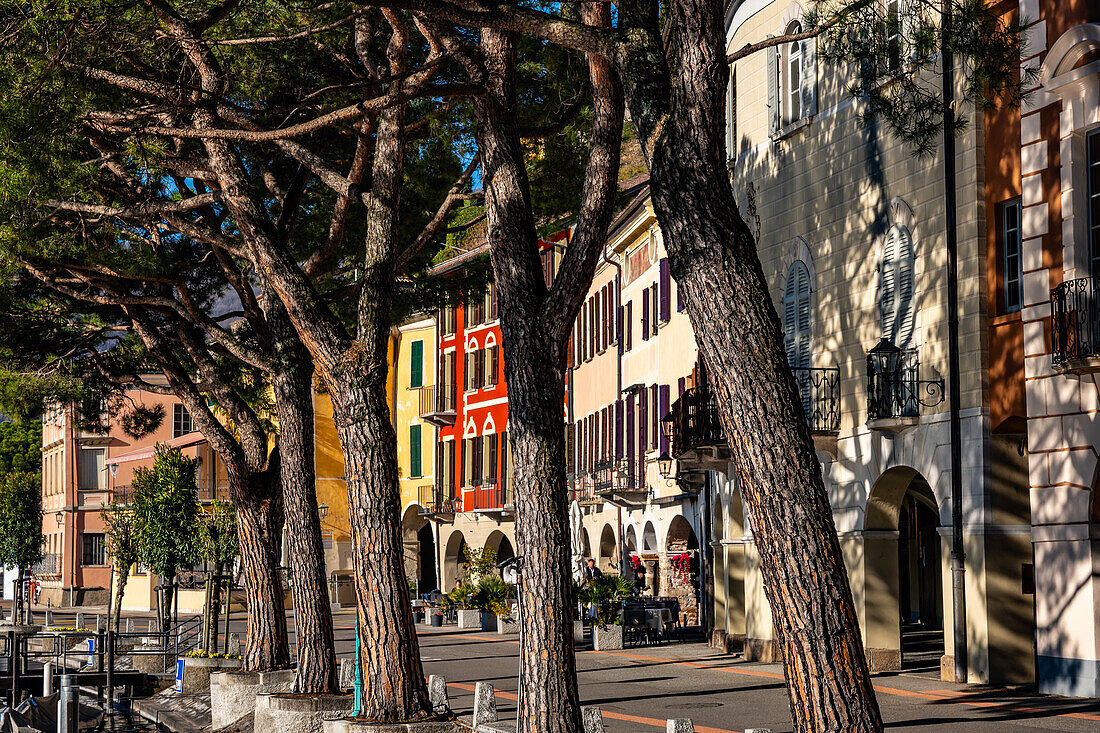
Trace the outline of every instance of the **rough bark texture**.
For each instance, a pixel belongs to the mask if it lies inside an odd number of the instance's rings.
[[[587,180],[591,181],[579,213],[576,238],[549,293],[542,276],[523,151],[519,137],[515,82],[515,35],[487,29],[480,39],[485,61],[486,91],[475,106],[478,148],[482,157],[489,239],[501,314],[505,375],[509,388],[509,428],[516,486],[516,535],[521,567],[520,591],[524,608],[540,610],[522,614],[520,730],[544,733],[570,733],[582,729],[572,629],[574,602],[571,572],[563,419],[565,354],[571,327],[594,272],[610,219],[617,172],[622,113],[618,81],[606,60],[596,57],[588,59],[596,114]],[[582,10],[591,22],[609,22],[607,11],[586,3]]]
[[[290,658],[286,622],[283,586],[279,570],[279,558],[283,520],[283,504],[278,482],[278,456],[273,453],[272,464],[267,471],[250,475],[246,487],[231,480],[230,486],[236,510],[243,582],[248,613],[247,635],[243,659],[243,667],[249,671],[264,671],[290,667]]]
[[[827,494],[791,373],[787,367],[780,323],[774,309],[752,235],[738,213],[725,164],[723,102],[727,79],[721,4],[713,0],[679,0],[670,6],[667,62],[656,25],[655,3],[630,3],[624,13],[630,40],[622,63],[630,108],[651,163],[651,190],[674,277],[683,294],[730,444],[760,555],[766,591],[783,648],[792,715],[798,731],[874,731],[883,728],[859,632],[859,626]]]
[[[125,573],[120,571],[116,572],[116,586],[111,625],[114,632],[119,634],[121,619],[121,605],[125,590],[128,581],[129,567]]]
[[[297,336],[281,304],[273,292],[265,294],[264,307],[272,337],[277,366],[271,378],[279,424],[280,473],[286,517],[288,554],[292,576],[295,628],[298,657],[293,691],[297,693],[328,694],[338,692],[332,618],[325,573],[324,553],[316,495],[314,455],[313,364],[311,357]]]

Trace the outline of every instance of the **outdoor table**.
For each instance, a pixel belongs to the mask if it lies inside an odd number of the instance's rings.
[[[647,625],[660,636],[664,636],[665,632],[665,626],[672,621],[672,615],[670,610],[665,607],[656,608],[652,607],[646,609]]]

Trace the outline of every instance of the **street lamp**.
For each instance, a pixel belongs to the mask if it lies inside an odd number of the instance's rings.
[[[673,460],[666,451],[661,453],[657,460],[660,474],[663,478],[668,479],[673,476],[673,467],[672,469]]]
[[[329,506],[325,503],[320,503],[318,506],[318,510],[319,518],[323,521],[327,517],[329,510]]]

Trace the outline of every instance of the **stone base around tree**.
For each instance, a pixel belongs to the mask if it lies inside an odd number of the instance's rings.
[[[213,673],[239,670],[243,662],[239,659],[195,657],[181,657],[183,661],[183,669],[182,692],[187,694],[208,692],[211,684],[210,679]]]
[[[291,669],[256,673],[252,672],[217,672],[210,675],[210,697],[212,730],[217,731],[236,723],[254,712],[257,694],[288,692],[292,689],[295,671]]]
[[[458,629],[463,630],[481,630],[481,612],[477,610],[458,609],[457,614]]]
[[[399,723],[395,724],[343,719],[323,721],[323,733],[457,733],[461,731],[468,731],[471,729],[455,720],[443,721],[428,721],[416,723]]]
[[[502,635],[519,633],[519,623],[517,619],[509,617],[499,617],[498,615],[496,629],[498,634]]]
[[[321,733],[325,720],[332,720],[346,716],[354,710],[354,694],[330,695],[290,695],[282,693],[261,693],[256,696],[253,723],[253,731],[274,731],[280,733]]]

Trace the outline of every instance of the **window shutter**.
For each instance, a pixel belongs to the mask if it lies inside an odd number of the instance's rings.
[[[685,377],[680,377],[677,382],[678,388],[678,397],[683,395],[685,391],[686,387],[685,382]]]
[[[410,380],[410,387],[415,389],[422,386],[423,380],[424,342],[419,340],[412,342],[411,346],[410,369],[411,367]]]
[[[803,117],[812,117],[816,112],[816,39],[812,37],[802,41],[801,72],[801,111]]]
[[[491,385],[495,386],[499,383],[500,361],[500,346],[493,346],[491,350],[490,370],[489,371]]]
[[[802,368],[809,368],[811,364],[810,346],[811,326],[811,308],[809,275],[808,268],[800,262],[797,271],[797,365]]]
[[[616,317],[616,334],[617,348],[619,355],[623,355],[624,351],[625,340],[623,336],[624,320],[624,308],[620,304],[617,308]]]
[[[642,293],[642,338],[644,342],[649,339],[650,290],[647,286]]]
[[[473,379],[472,360],[473,352],[466,352],[464,355],[464,391],[472,391]]]
[[[471,486],[473,473],[472,468],[473,461],[472,442],[470,439],[463,439],[462,444],[462,453],[463,487]]]
[[[662,323],[670,321],[670,294],[671,282],[668,258],[661,258],[659,265],[659,296],[660,300],[659,313],[659,319]]]
[[[499,450],[500,452],[500,482],[502,486],[506,485],[510,474],[509,467],[509,435],[508,431],[504,431],[500,436]]]
[[[659,446],[660,426],[660,419],[662,415],[660,412],[659,391],[657,385],[651,385],[650,390],[651,409],[650,422],[651,437],[650,438],[650,447],[655,449]]]
[[[418,424],[410,426],[410,477],[422,477],[422,460],[421,449],[422,451],[421,436],[422,426]]]
[[[645,389],[638,392],[639,410],[638,420],[639,424],[639,433],[638,448],[640,453],[643,454],[648,450],[649,441],[648,434],[648,395]]]
[[[670,412],[670,389],[669,385],[662,385],[659,387],[660,409],[660,418],[662,419]],[[666,454],[669,450],[669,442],[664,430],[660,430],[661,437],[660,442],[661,452]]]
[[[882,259],[880,271],[880,303],[881,333],[883,338],[896,343],[898,315],[897,304],[897,250],[898,238],[896,228],[892,227],[888,232],[884,242]]]
[[[898,304],[897,315],[898,319],[897,336],[895,343],[899,346],[905,346],[910,343],[915,326],[914,275],[915,260],[912,245],[911,235],[907,229],[899,227],[898,250]]]
[[[623,401],[621,398],[616,400],[615,407],[615,458],[620,461],[624,456],[624,437],[623,433],[624,423],[624,408]]]
[[[575,424],[566,424],[566,473],[570,474],[575,472],[575,452],[576,448],[575,443]],[[502,443],[502,455],[506,454],[506,448],[507,442]],[[505,469],[505,465],[502,460],[502,474]]]
[[[498,475],[498,435],[494,433],[485,437],[488,447],[486,454],[485,467],[484,474],[487,479],[495,479]]]
[[[779,118],[780,113],[779,106],[779,92],[778,67],[779,63],[778,52],[778,47],[772,46],[767,51],[767,93],[768,123],[769,133],[774,134],[780,129]]]
[[[483,467],[484,455],[482,437],[478,436],[471,439],[472,449],[473,454],[471,463],[472,477],[471,485],[476,486],[481,486],[483,475]]]
[[[635,453],[635,437],[634,433],[635,425],[635,411],[633,394],[625,400],[625,424],[624,428],[625,448],[625,453],[628,463],[633,460]]]
[[[494,284],[490,283],[490,320],[497,320],[498,316],[498,307],[497,290]]]
[[[658,331],[658,326],[660,321],[659,310],[659,291],[657,282],[653,282],[650,287],[651,294],[650,297],[650,304],[652,311],[650,315],[650,320],[652,335],[656,335]]]

